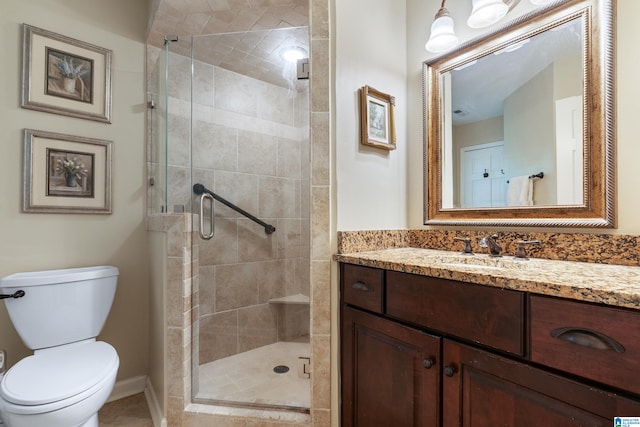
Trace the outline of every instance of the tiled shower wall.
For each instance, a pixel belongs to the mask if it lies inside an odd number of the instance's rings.
[[[331,131],[330,121],[331,109],[331,70],[330,3],[325,0],[310,0],[310,28],[311,36],[310,54],[311,76],[310,82],[311,150],[311,218],[310,233],[311,275],[311,324],[310,337],[313,374],[311,380],[311,415],[305,414],[249,410],[242,408],[220,407],[191,403],[191,371],[192,355],[192,330],[198,330],[196,319],[192,314],[192,298],[197,298],[197,292],[192,285],[196,278],[192,279],[191,224],[177,224],[169,228],[167,223],[161,230],[167,233],[170,250],[179,240],[181,249],[166,261],[167,283],[152,283],[153,292],[166,293],[164,308],[166,317],[165,369],[166,375],[164,386],[153,384],[159,397],[164,402],[162,414],[171,427],[194,427],[204,425],[230,426],[259,425],[267,427],[302,426],[329,427],[332,417],[332,406],[338,409],[337,399],[332,399],[331,389],[337,388],[331,374],[338,371],[332,362],[331,315],[334,290],[331,285],[331,255],[335,250],[332,237],[331,206],[332,185],[330,161]],[[149,82],[154,82],[154,58],[158,58],[158,49],[148,46]],[[150,147],[149,169],[153,175],[155,158]],[[156,221],[151,216],[148,230],[155,230]],[[179,216],[185,220],[190,219],[188,215]]]
[[[193,147],[190,152],[191,107],[190,59],[171,53],[169,57],[168,112],[168,160],[169,206],[182,205],[189,211],[191,202],[190,162],[193,162],[193,183],[201,183],[217,194],[276,227],[276,232],[268,236],[262,227],[220,203],[215,201],[215,237],[199,241],[199,363],[204,363],[275,342],[309,335],[309,306],[286,306],[268,303],[273,299],[298,294],[309,295],[309,115],[306,82],[299,83],[301,91],[290,90],[196,61],[194,68]]]

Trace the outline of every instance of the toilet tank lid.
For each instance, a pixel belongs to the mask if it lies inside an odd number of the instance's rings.
[[[106,266],[97,266],[78,268],[28,272],[16,273],[0,279],[0,288],[21,287],[35,286],[60,283],[65,283],[88,280],[116,276],[120,273],[117,267],[104,265]]]

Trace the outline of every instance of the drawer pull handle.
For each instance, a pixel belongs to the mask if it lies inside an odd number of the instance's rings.
[[[620,343],[610,337],[598,332],[586,329],[570,327],[565,327],[551,331],[551,336],[578,345],[591,348],[605,350],[611,350],[618,353],[622,353],[626,350]]]
[[[357,281],[353,283],[352,288],[354,289],[363,291],[367,292],[371,292],[372,290],[371,286],[370,286],[365,283],[361,281]]]

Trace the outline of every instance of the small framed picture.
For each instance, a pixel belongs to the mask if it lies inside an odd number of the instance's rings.
[[[29,25],[23,23],[23,58],[22,107],[35,110],[109,123],[111,114],[111,69],[112,51]]]
[[[111,214],[111,158],[112,142],[103,140],[25,129],[24,134],[23,212],[60,213],[78,213]]]
[[[389,150],[396,150],[396,141],[394,115],[395,99],[393,96],[383,93],[369,86],[363,86],[360,90],[361,132],[361,144],[367,145]]]

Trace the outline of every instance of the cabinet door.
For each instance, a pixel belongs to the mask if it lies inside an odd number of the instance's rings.
[[[443,347],[443,427],[486,427],[507,426],[511,427],[588,426],[612,426],[614,416],[638,416],[640,412],[640,403],[618,395],[602,390],[499,356],[450,341],[445,340]]]
[[[352,308],[344,307],[342,314],[342,427],[361,427],[382,426],[407,427],[413,426],[430,427],[439,427],[440,364],[438,359],[440,352],[440,338]]]

